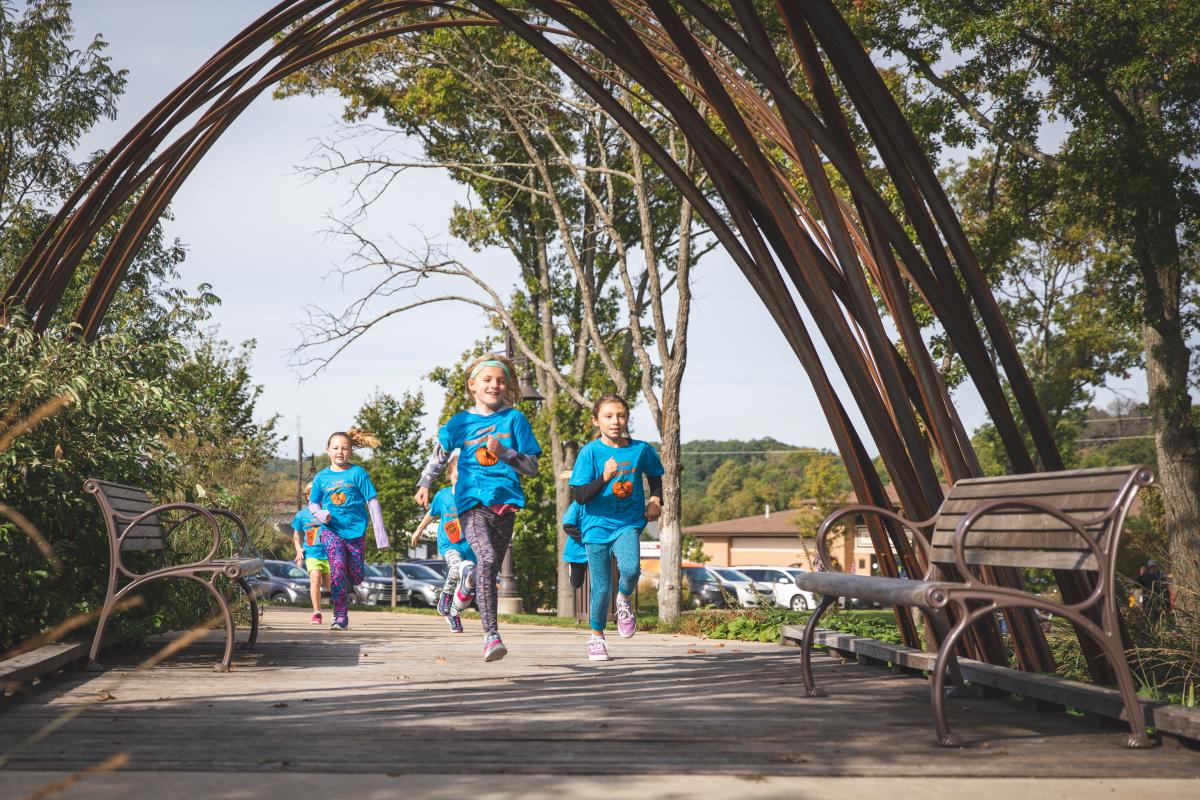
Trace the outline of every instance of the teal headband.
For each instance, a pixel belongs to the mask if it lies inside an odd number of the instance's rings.
[[[502,370],[507,378],[511,380],[508,367],[503,362],[493,359],[489,359],[481,362],[473,368],[469,376],[469,380],[473,380],[481,371],[484,367],[496,367]]]

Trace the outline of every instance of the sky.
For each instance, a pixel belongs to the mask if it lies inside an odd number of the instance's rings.
[[[346,262],[346,244],[327,233],[330,217],[346,210],[349,184],[342,179],[309,180],[303,172],[319,142],[335,135],[342,104],[336,96],[276,100],[265,94],[254,102],[212,148],[175,196],[166,234],[181,240],[189,253],[179,272],[185,288],[208,282],[223,301],[211,320],[215,334],[233,343],[255,339],[252,378],[263,387],[257,417],[280,414],[281,452],[295,454],[297,432],[305,438],[305,451],[322,450],[327,434],[351,425],[356,411],[373,393],[425,392],[430,436],[442,401],[441,390],[423,378],[434,367],[451,364],[489,330],[482,314],[475,308],[436,306],[399,314],[352,346],[316,377],[302,380],[290,363],[306,306],[339,308],[354,297],[333,273]],[[803,369],[745,279],[726,255],[715,250],[696,268],[688,364],[684,379],[680,413],[684,440],[773,438],[787,443],[833,449],[833,438]],[[129,70],[117,120],[99,124],[81,144],[81,153],[110,147],[151,108],[275,0],[76,0],[73,13],[80,44],[101,33],[114,67]],[[466,200],[466,191],[441,172],[410,172],[372,211],[367,230],[415,248],[427,239],[444,244],[502,290],[514,285],[517,273],[511,258],[500,249],[475,253],[454,245],[446,226],[453,203]],[[984,421],[980,402],[968,389],[955,398],[969,430]],[[633,413],[632,432],[638,438],[657,439],[643,404]],[[1145,395],[1136,378],[1119,389],[1124,394]],[[860,421],[859,429],[872,453],[875,449]],[[846,407],[855,406],[839,380]],[[1106,404],[1112,396],[1102,392],[1096,402]]]

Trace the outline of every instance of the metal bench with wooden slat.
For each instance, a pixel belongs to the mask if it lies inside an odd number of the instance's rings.
[[[172,503],[156,505],[144,489],[89,478],[84,484],[84,491],[92,494],[99,505],[106,524],[109,548],[109,577],[107,590],[90,653],[89,669],[101,669],[97,657],[108,620],[115,607],[137,589],[152,581],[167,578],[181,578],[193,580],[204,586],[215,599],[223,615],[226,633],[226,646],[222,661],[213,668],[219,672],[227,672],[231,665],[234,639],[234,621],[228,603],[213,581],[220,574],[238,584],[248,600],[251,616],[248,644],[255,644],[258,630],[258,604],[246,578],[262,569],[263,559],[246,554],[251,546],[247,529],[239,517],[226,509],[204,507],[189,503]],[[207,523],[212,530],[212,545],[203,559],[189,564],[171,565],[166,563],[166,548],[169,537],[191,520]],[[144,574],[131,570],[125,561],[123,554],[131,551],[160,551],[163,566]],[[234,544],[223,537],[220,521],[229,521],[241,540]],[[227,542],[229,557],[219,557]],[[172,512],[179,512],[179,518],[168,521]]]
[[[830,564],[826,539],[839,521],[847,517],[873,515],[905,527],[927,563],[926,574],[918,580],[829,572],[803,572],[795,579],[799,586],[822,595],[821,603],[806,624],[801,644],[802,674],[808,697],[820,695],[811,675],[811,651],[814,633],[823,613],[843,596],[894,605],[920,608],[945,627],[931,677],[931,703],[938,742],[945,746],[962,746],[962,739],[949,731],[943,701],[947,670],[956,675],[955,649],[965,632],[978,620],[1006,609],[1037,609],[1061,615],[1097,642],[1114,668],[1131,732],[1125,743],[1130,747],[1149,747],[1143,713],[1124,652],[1119,623],[1114,567],[1122,528],[1137,492],[1154,481],[1150,468],[1130,466],[960,480],[951,489],[935,517],[915,523],[885,509],[866,505],[845,506],[827,518],[818,529],[817,546],[822,563]],[[975,575],[980,566],[1086,571],[1093,576],[1095,589],[1081,602],[1066,604],[1022,590],[986,584]],[[964,578],[954,582],[937,577],[949,566]],[[958,610],[952,627],[945,612],[950,606]],[[1086,614],[1099,615],[1099,624]]]

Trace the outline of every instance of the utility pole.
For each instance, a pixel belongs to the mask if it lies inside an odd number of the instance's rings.
[[[302,506],[306,505],[303,493],[304,477],[303,456],[304,458],[303,440],[302,436],[297,435],[298,448],[297,452],[296,493],[298,506]]]

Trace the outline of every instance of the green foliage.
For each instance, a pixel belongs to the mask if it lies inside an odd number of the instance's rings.
[[[0,557],[6,565],[4,582],[0,582],[0,649],[100,604],[107,576],[108,556],[103,524],[93,499],[81,491],[84,478],[93,477],[145,487],[158,500],[189,499],[209,504],[215,496],[246,515],[255,535],[269,536],[269,528],[253,527],[265,516],[255,468],[274,445],[269,426],[244,428],[249,440],[209,439],[198,421],[215,426],[223,409],[198,402],[187,394],[187,375],[205,374],[207,383],[245,387],[246,375],[209,360],[196,369],[196,357],[174,339],[151,341],[121,330],[87,344],[59,329],[39,337],[18,322],[0,331],[0,370],[10,378],[0,384],[0,406],[7,410],[2,426],[9,432],[56,396],[70,398],[65,408],[15,438],[0,455],[0,501],[26,516],[52,547],[64,570],[55,574],[27,536],[11,523],[0,524]],[[119,616],[113,630],[119,634],[138,634],[195,623],[207,606],[202,594],[177,582],[147,589],[147,605]],[[205,533],[194,527],[171,546],[176,557],[190,556]],[[224,471],[209,459],[223,457],[236,467]]]
[[[685,443],[684,456],[683,525],[690,525],[761,514],[766,504],[777,510],[802,507],[810,509],[813,526],[844,499],[850,488],[849,479],[839,458],[827,452],[810,448],[796,448],[768,439],[746,442],[736,441],[718,442],[702,441]],[[694,455],[694,453],[744,451],[745,455]],[[762,450],[791,450],[795,452],[753,453]],[[693,468],[693,462],[699,462],[699,468]]]

